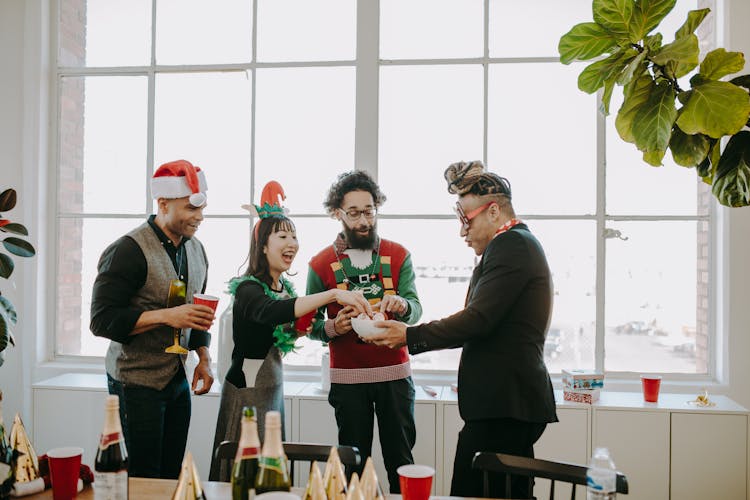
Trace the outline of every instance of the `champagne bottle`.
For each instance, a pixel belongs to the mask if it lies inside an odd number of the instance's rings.
[[[265,441],[263,445],[258,472],[255,483],[256,494],[260,494],[271,491],[290,491],[291,483],[287,468],[287,461],[283,449],[281,438],[281,419],[280,412],[276,411],[267,411],[265,418]]]
[[[119,398],[115,395],[109,395],[106,400],[104,425],[95,461],[95,498],[105,500],[124,500],[128,498],[128,458],[121,425],[119,410]]]
[[[240,440],[234,462],[231,479],[233,500],[248,500],[250,490],[254,487],[258,469],[258,459],[260,444],[257,428],[256,412],[255,407],[243,407],[242,416]]]

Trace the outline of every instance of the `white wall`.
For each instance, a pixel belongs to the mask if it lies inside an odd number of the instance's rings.
[[[44,336],[50,324],[42,311],[36,305],[47,287],[36,278],[43,275],[50,246],[45,240],[47,227],[42,225],[46,215],[45,175],[47,160],[45,156],[46,129],[40,125],[45,123],[47,77],[45,71],[47,47],[41,45],[46,29],[48,0],[0,0],[0,188],[13,187],[19,192],[20,204],[10,215],[26,224],[40,253],[36,259],[17,259],[17,268],[13,276],[18,289],[14,290],[9,282],[0,279],[0,289],[17,307],[20,320],[15,331],[19,346],[5,351],[6,363],[0,369],[0,386],[5,394],[4,407],[7,415],[19,411],[24,415],[31,415],[31,385],[36,362],[45,360],[45,342],[37,342],[37,332]],[[722,209],[726,224],[728,246],[719,254],[725,263],[726,282],[722,289],[727,299],[726,315],[723,327],[729,334],[727,343],[720,348],[726,355],[726,362],[720,369],[729,384],[728,395],[746,407],[750,407],[750,317],[750,308],[745,303],[750,293],[750,209]],[[750,17],[750,3],[746,0],[726,0],[724,17],[727,21],[724,30],[725,39],[719,43],[731,50],[740,50],[750,55],[750,30],[746,30],[746,22]],[[745,72],[750,72],[750,65],[746,65]]]

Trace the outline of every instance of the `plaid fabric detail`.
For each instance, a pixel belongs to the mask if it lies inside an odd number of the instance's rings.
[[[334,368],[330,368],[330,377],[331,383],[346,384],[373,383],[400,380],[410,376],[412,372],[410,362],[401,363],[403,364],[371,368],[348,369]]]

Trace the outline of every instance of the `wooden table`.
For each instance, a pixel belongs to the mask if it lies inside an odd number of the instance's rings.
[[[140,500],[170,500],[177,486],[177,480],[140,478],[129,478],[129,495],[131,499]],[[205,494],[208,500],[224,500],[231,499],[231,485],[227,482],[202,481]],[[19,498],[27,500],[53,499],[52,489],[48,489],[41,493]],[[88,486],[75,498],[82,500],[94,500],[94,494],[92,486]],[[461,497],[439,496],[431,496],[431,500],[487,500],[485,499],[474,499]],[[293,487],[291,491],[301,497],[304,493],[304,488]],[[386,500],[401,500],[401,495],[393,494],[387,494]]]

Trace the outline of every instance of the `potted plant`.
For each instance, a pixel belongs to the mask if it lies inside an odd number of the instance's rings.
[[[708,53],[699,61],[700,52],[696,30],[709,13],[710,8],[690,11],[684,24],[676,31],[674,41],[665,45],[662,34],[654,31],[676,4],[676,0],[592,0],[593,21],[578,24],[561,37],[558,47],[561,63],[568,64],[576,60],[598,59],[582,71],[578,79],[578,88],[590,94],[602,89],[602,111],[608,115],[611,96],[616,84],[623,86],[624,101],[616,116],[615,126],[622,139],[635,145],[643,154],[643,158],[649,165],[660,166],[668,149],[676,164],[695,169],[698,176],[712,187],[712,192],[721,204],[734,207],[750,205],[750,131],[744,129],[750,126],[750,75],[738,76],[728,81],[721,79],[744,69],[745,61],[743,53],[718,48]],[[697,69],[685,86],[681,79]],[[729,138],[722,149],[723,137]]]
[[[10,326],[17,322],[17,315],[13,304],[0,293],[0,367],[3,363],[2,353],[8,345],[14,345],[14,341]],[[16,204],[17,199],[16,190],[8,189],[0,193],[0,233],[28,236],[28,232],[25,226],[3,218],[2,213],[12,210]],[[3,246],[10,254],[22,257],[30,257],[35,255],[35,249],[30,243],[19,237],[0,235]],[[14,269],[14,262],[10,255],[0,251],[0,277],[8,280]]]

